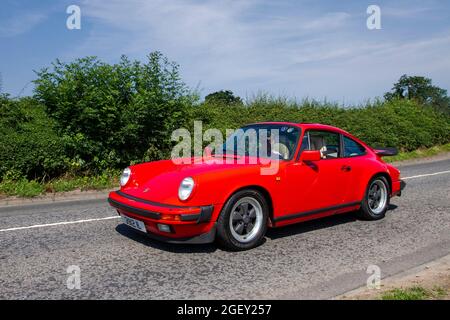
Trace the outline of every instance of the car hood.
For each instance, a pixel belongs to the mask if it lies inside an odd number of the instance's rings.
[[[198,197],[198,193],[213,192],[215,184],[234,175],[251,174],[258,174],[261,164],[213,163],[209,163],[193,158],[190,164],[177,164],[170,160],[166,160],[146,163],[130,166],[132,172],[129,183],[120,190],[132,196],[156,202],[174,205],[205,205],[205,203],[198,203],[197,199],[205,199],[205,197]],[[192,201],[183,202],[178,199],[178,189],[181,182],[185,177],[192,177],[196,183],[191,197]]]

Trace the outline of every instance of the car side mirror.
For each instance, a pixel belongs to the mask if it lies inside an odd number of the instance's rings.
[[[321,154],[319,150],[305,150],[301,153],[300,160],[301,161],[317,161],[321,160]]]

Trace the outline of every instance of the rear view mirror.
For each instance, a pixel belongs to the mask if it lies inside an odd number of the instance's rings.
[[[303,161],[316,161],[321,160],[321,154],[319,150],[305,150],[301,153],[300,160]]]

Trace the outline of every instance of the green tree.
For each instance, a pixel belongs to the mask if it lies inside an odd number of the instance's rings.
[[[384,96],[386,100],[390,101],[394,99],[412,99],[416,100],[420,103],[430,105],[439,110],[449,114],[450,112],[450,99],[447,95],[447,90],[432,85],[432,80],[428,78],[420,76],[412,76],[402,75],[398,81],[393,87],[390,92],[387,92]]]
[[[240,97],[234,95],[232,91],[228,90],[223,90],[209,94],[205,97],[205,103],[208,104],[229,105],[243,105],[242,101]]]
[[[171,62],[159,52],[149,54],[145,63],[130,61],[123,56],[119,63],[112,65],[105,63],[94,57],[81,58],[70,63],[64,63],[58,60],[49,68],[43,69],[37,73],[35,96],[45,107],[49,116],[57,121],[59,131],[65,142],[69,156],[80,169],[102,170],[108,168],[125,166],[132,162],[158,159],[169,154],[171,145],[170,138],[172,130],[179,127],[184,120],[185,107],[194,101],[192,96],[180,78],[177,64]]]

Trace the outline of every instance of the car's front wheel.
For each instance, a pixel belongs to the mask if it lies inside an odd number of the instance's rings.
[[[385,215],[386,211],[388,210],[390,198],[390,191],[389,184],[385,177],[381,176],[375,176],[369,183],[366,190],[365,196],[362,203],[360,211],[360,216],[365,219],[370,220],[375,220],[382,219]]]
[[[269,210],[266,199],[259,191],[249,189],[240,191],[236,193],[227,201],[222,210],[217,222],[217,238],[220,244],[229,249],[234,250],[246,250],[257,246],[262,240],[266,232]]]

